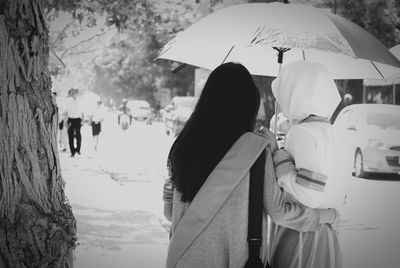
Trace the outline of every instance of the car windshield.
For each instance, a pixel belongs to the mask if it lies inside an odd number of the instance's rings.
[[[371,113],[367,115],[367,124],[372,126],[376,126],[382,129],[400,129],[400,115],[396,114],[386,113]]]

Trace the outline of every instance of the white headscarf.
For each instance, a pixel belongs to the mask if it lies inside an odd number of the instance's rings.
[[[323,65],[305,61],[297,61],[286,65],[282,69],[278,77],[271,83],[272,91],[284,114],[286,114],[290,120],[302,120],[306,118],[310,115],[315,115],[323,117],[330,118],[341,101],[341,97],[333,80]]]

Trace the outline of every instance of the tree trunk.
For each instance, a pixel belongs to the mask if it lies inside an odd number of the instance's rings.
[[[73,267],[73,252],[76,240],[76,222],[64,194],[64,182],[61,176],[56,138],[57,124],[57,110],[51,92],[51,82],[48,66],[49,51],[48,42],[48,31],[39,0],[0,0],[0,267]]]

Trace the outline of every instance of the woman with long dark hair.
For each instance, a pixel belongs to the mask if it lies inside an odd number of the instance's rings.
[[[321,223],[334,223],[335,211],[307,208],[299,204],[288,202],[277,184],[270,151],[276,151],[277,145],[272,133],[266,130],[262,134],[253,132],[260,103],[260,94],[247,69],[239,63],[225,63],[218,67],[210,74],[192,114],[172,146],[168,158],[170,177],[164,188],[165,216],[172,221],[171,234],[166,267],[243,267],[248,257],[247,240],[247,231],[249,191],[249,170],[259,155],[267,148],[265,168],[264,194],[263,201],[264,212],[262,234],[263,238],[261,257],[263,262],[267,263],[267,213],[275,222],[293,229],[305,231],[316,230]]]

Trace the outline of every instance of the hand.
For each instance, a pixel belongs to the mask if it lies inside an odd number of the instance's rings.
[[[280,149],[279,148],[277,143],[275,133],[274,135],[271,131],[264,127],[261,127],[258,131],[257,129],[257,133],[265,137],[271,141],[271,146],[270,146],[272,155],[276,150]]]
[[[341,217],[339,212],[334,208],[330,209],[334,212],[335,216],[334,220],[330,225],[330,226],[336,234],[338,237],[339,235],[339,228]]]
[[[279,149],[278,146],[275,135],[273,134],[272,133],[273,137],[271,139],[271,151],[272,155],[274,153]]]

